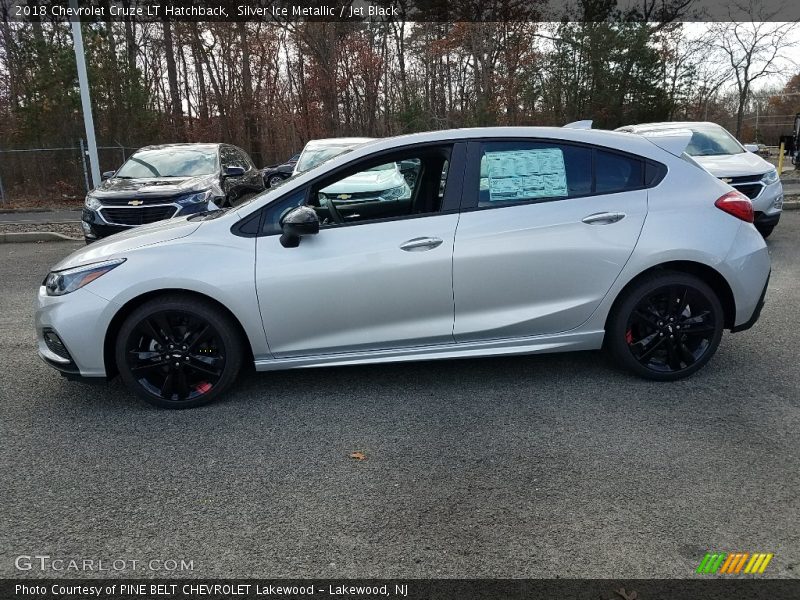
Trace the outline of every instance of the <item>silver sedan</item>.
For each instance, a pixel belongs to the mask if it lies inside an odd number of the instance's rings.
[[[760,315],[770,271],[768,250],[753,224],[751,200],[698,166],[683,153],[692,133],[681,129],[642,136],[596,130],[514,127],[430,132],[367,142],[239,206],[156,223],[110,237],[77,251],[53,267],[39,290],[35,319],[41,359],[70,377],[109,377],[119,374],[132,391],[157,406],[183,408],[211,402],[231,387],[246,362],[260,371],[306,367],[598,349],[605,347],[621,366],[638,375],[668,382],[694,373],[712,358],[724,331],[750,328]],[[358,193],[320,193],[346,178],[388,163],[397,163],[412,194],[360,197]]]

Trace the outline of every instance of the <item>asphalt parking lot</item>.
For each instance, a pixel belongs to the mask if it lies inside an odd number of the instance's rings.
[[[72,243],[0,244],[0,351],[0,577],[39,576],[14,570],[16,556],[42,554],[64,558],[191,559],[196,577],[691,577],[705,551],[774,552],[766,577],[800,577],[800,259],[800,211],[786,213],[769,242],[774,264],[767,305],[755,329],[725,337],[717,355],[698,375],[678,383],[652,383],[616,371],[599,352],[310,370],[246,375],[226,401],[191,411],[159,411],[130,396],[118,381],[89,384],[67,381],[38,361],[34,352],[33,299],[47,268],[77,245]],[[127,576],[164,576],[154,572],[123,572]],[[348,458],[352,451],[364,452],[366,460]]]

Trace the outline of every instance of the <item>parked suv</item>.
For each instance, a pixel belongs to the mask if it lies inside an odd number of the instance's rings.
[[[87,243],[136,226],[231,205],[265,189],[261,173],[254,165],[248,154],[238,147],[227,144],[170,144],[145,147],[137,151],[115,172],[105,172],[103,183],[87,195],[82,216],[82,228]]]
[[[765,238],[769,236],[780,219],[783,203],[783,188],[776,168],[754,152],[750,152],[726,130],[717,124],[709,122],[666,122],[641,124],[621,127],[615,131],[643,134],[673,129],[682,129],[691,131],[693,135],[686,149],[687,154],[709,172],[747,196],[752,201],[755,213],[755,226]]]

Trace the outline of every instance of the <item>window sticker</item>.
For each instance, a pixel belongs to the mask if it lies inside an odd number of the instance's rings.
[[[486,152],[482,160],[481,177],[481,189],[489,191],[489,202],[510,202],[541,198],[564,197],[568,196],[565,164],[562,150],[558,148]]]

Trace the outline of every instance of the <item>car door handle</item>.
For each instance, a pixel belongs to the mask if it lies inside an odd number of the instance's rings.
[[[434,249],[443,243],[443,239],[428,237],[422,237],[409,240],[400,245],[400,249],[411,252],[418,251],[424,251]]]
[[[626,216],[625,213],[617,212],[604,212],[602,213],[597,213],[589,215],[582,219],[582,222],[588,224],[594,224],[603,225],[615,223],[621,220]]]

